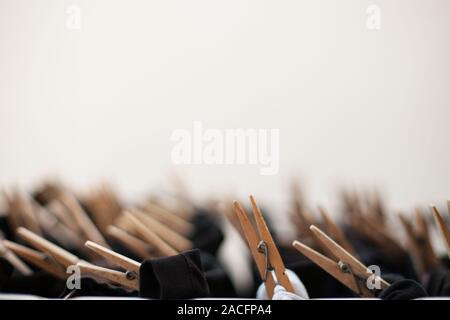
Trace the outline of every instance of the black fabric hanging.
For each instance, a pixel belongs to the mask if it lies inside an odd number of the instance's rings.
[[[209,287],[206,279],[204,273],[199,250],[196,249],[187,251],[174,256],[146,260],[141,264],[140,271],[140,275],[139,292],[141,297],[160,299],[188,299],[200,297],[208,297],[210,293]]]
[[[0,277],[0,292],[3,293],[34,295],[47,298],[55,298],[59,297],[65,286],[65,281],[55,278],[54,276],[42,271],[37,271],[30,275],[24,275],[20,274],[16,271],[9,273],[11,269],[7,267],[7,271],[5,274]],[[4,259],[0,259],[0,273],[5,269],[5,263]]]
[[[195,214],[191,217],[190,221],[194,227],[193,231],[189,238],[193,243],[193,247],[209,253],[215,256],[224,239],[224,236],[221,228],[218,223],[214,217],[214,213],[212,213],[203,209],[196,209]]]
[[[94,279],[86,277],[82,277],[80,280],[80,285],[79,289],[68,289],[66,285],[63,290],[58,297],[63,298],[69,295],[71,298],[80,297],[137,297],[139,296],[137,291],[129,291],[115,285],[104,282],[99,282]]]
[[[1,257],[0,258],[0,292],[4,292],[4,288],[13,273],[14,269],[14,268],[7,260]]]
[[[207,252],[201,251],[200,253],[201,257],[202,265],[205,272],[205,277],[207,281],[210,291],[210,296],[213,297],[231,298],[237,296],[235,289],[228,275],[224,269],[216,259],[216,258]]]
[[[408,300],[420,298],[427,297],[428,295],[425,289],[422,285],[415,281],[410,279],[402,279],[391,283],[391,284],[388,288],[378,291],[376,294],[377,297],[384,300]],[[385,279],[389,282],[390,278],[386,275]]]
[[[425,286],[427,291],[430,296],[436,296],[434,297],[443,296],[450,296],[450,271],[444,267],[439,266],[432,269],[428,274],[428,279]]]

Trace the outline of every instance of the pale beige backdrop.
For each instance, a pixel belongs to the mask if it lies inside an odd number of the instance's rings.
[[[150,190],[163,191],[174,169],[187,178],[196,197],[211,193],[236,192],[240,197],[252,192],[271,206],[285,205],[286,182],[294,175],[301,175],[307,184],[311,203],[320,202],[334,209],[336,187],[345,184],[358,186],[377,185],[382,187],[393,207],[409,209],[416,204],[443,203],[450,195],[450,2],[446,0],[349,0],[265,1],[167,0],[163,1],[59,0],[0,0],[0,186],[20,185],[28,188],[45,175],[59,175],[77,189],[91,186],[100,179],[110,179],[129,200],[138,198]],[[191,128],[193,120],[200,120],[210,128],[280,128],[280,173],[275,176],[260,176],[258,168],[251,166],[175,166],[170,162],[171,134],[175,128]],[[381,30],[373,31],[366,28],[366,8],[374,3],[382,10]],[[81,31],[66,28],[66,8],[77,4],[81,10]]]

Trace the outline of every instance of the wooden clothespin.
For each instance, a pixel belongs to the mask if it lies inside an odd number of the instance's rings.
[[[39,223],[35,215],[34,209],[31,202],[29,197],[27,194],[16,189],[11,194],[4,190],[3,192],[8,208],[8,219],[10,226],[14,229],[21,226],[25,226],[34,232],[38,234],[42,233]]]
[[[319,206],[318,209],[322,218],[322,221],[326,232],[334,239],[336,239],[336,242],[341,245],[344,249],[348,251],[350,254],[355,255],[356,253],[353,247],[350,243],[345,235],[329,216],[323,207]]]
[[[120,243],[126,248],[135,254],[135,255],[144,260],[146,259],[153,258],[149,251],[149,247],[146,243],[132,235],[128,233],[128,232],[113,225],[107,226],[106,232],[110,237],[114,239]]]
[[[444,220],[434,205],[432,205],[431,208],[432,213],[434,218],[434,220],[439,231],[439,233],[442,239],[447,250],[448,255],[450,258],[450,231],[448,227],[446,225]],[[447,203],[449,207],[449,214],[450,212],[450,205],[448,201]]]
[[[131,225],[133,229],[141,239],[150,245],[157,251],[159,255],[164,256],[168,256],[177,255],[178,251],[172,247],[167,243],[153,231],[147,227],[137,218],[130,212],[125,211],[124,215],[128,221]]]
[[[164,208],[156,204],[151,202],[147,202],[144,207],[144,210],[149,213],[153,217],[171,228],[180,234],[186,236],[192,232],[193,228],[192,224],[181,217],[175,214],[171,211]]]
[[[311,241],[311,234],[309,228],[310,225],[314,224],[313,218],[310,213],[305,206],[305,202],[302,190],[300,186],[297,181],[292,181],[291,186],[291,200],[292,202],[291,211],[292,209],[290,218],[296,229],[297,235],[304,241],[309,243],[307,244],[314,245]]]
[[[289,292],[294,292],[293,287],[285,272],[285,267],[280,254],[267,227],[264,219],[252,195],[250,197],[253,215],[256,223],[256,231],[254,228],[245,211],[238,201],[234,201],[235,212],[239,219],[250,250],[267,292],[267,296],[271,299],[272,298],[275,286],[278,283],[284,287]],[[273,270],[276,278],[272,275]]]
[[[103,183],[98,187],[90,192],[82,198],[82,201],[89,211],[93,220],[103,234],[105,234],[106,230],[121,213],[122,211],[122,207],[119,198],[113,188],[107,183]]]
[[[375,220],[379,222],[380,225],[385,226],[386,224],[387,219],[385,209],[382,198],[378,190],[374,190],[373,193],[369,194],[367,198],[368,212],[372,215]]]
[[[42,205],[46,205],[53,200],[56,200],[64,189],[63,184],[59,181],[53,178],[49,178],[44,180],[40,182],[38,186],[35,190],[33,194],[35,199]]]
[[[139,290],[139,273],[140,263],[137,262],[127,257],[102,246],[91,241],[87,241],[85,245],[90,249],[102,257],[110,263],[126,270],[125,272],[110,269],[97,266],[83,262],[77,264],[81,272],[96,278],[107,280],[120,285],[128,289],[135,290]]]
[[[238,218],[234,212],[234,207],[231,200],[233,198],[229,197],[228,197],[220,203],[217,207],[216,209],[221,213],[234,229],[238,232],[242,239],[245,239],[245,236]]]
[[[0,239],[0,256],[7,260],[10,264],[22,274],[25,275],[30,275],[34,272],[15,254],[15,253],[4,244],[5,240],[1,241]]]
[[[83,232],[86,239],[94,241],[101,244],[106,247],[110,247],[109,246],[101,233],[95,225],[81,206],[78,201],[73,195],[68,192],[62,192],[58,198],[61,202],[72,214],[72,216],[77,224]]]
[[[407,236],[409,249],[418,275],[421,277],[432,267],[439,264],[439,260],[434,253],[428,231],[427,224],[418,208],[416,211],[416,224],[417,228],[403,215],[399,213],[399,218]]]
[[[17,230],[17,234],[24,240],[37,249],[47,254],[60,264],[65,268],[76,264],[81,261],[78,257],[62,248],[54,244],[38,235],[27,229],[20,226]]]
[[[193,246],[192,242],[176,232],[171,229],[165,225],[144,212],[135,209],[130,211],[137,218],[149,229],[155,233],[162,239],[179,252],[187,250],[192,248]]]
[[[329,237],[322,231],[313,225],[310,228],[317,239],[323,243],[334,255],[333,260],[323,255],[298,241],[293,241],[293,246],[304,255],[347,287],[360,296],[365,297],[374,297],[374,292],[367,285],[367,279],[372,276],[375,282],[380,284],[379,289],[387,288],[390,284],[378,276],[374,276],[371,270],[364,265],[357,259],[349,253],[342,247]]]
[[[349,223],[353,222],[354,223],[355,218],[356,218],[361,215],[361,203],[359,195],[355,192],[353,192],[350,190],[343,188],[342,187],[339,191],[339,195],[341,199],[342,203],[342,209],[345,215],[343,216],[346,218],[346,222],[350,222]]]
[[[355,230],[363,235],[372,243],[380,248],[386,252],[386,254],[393,258],[407,255],[407,253],[394,237],[390,235],[386,228],[370,217],[363,214],[358,215],[360,216],[355,216],[353,221],[357,223],[351,224],[351,225]]]
[[[29,263],[40,269],[49,273],[60,279],[66,279],[67,275],[64,271],[62,267],[58,264],[48,255],[19,244],[8,240],[3,240],[4,246]]]
[[[71,230],[71,232],[75,234],[80,238],[80,236],[84,237],[80,228],[76,221],[72,215],[69,211],[60,201],[56,200],[51,200],[47,205],[48,210],[67,228]]]
[[[304,241],[309,242],[307,241],[311,241],[311,234],[309,228],[310,225],[314,224],[314,221],[309,211],[305,208],[297,208],[299,209],[295,210],[295,214],[291,216],[291,219],[296,228],[297,233],[300,238]]]

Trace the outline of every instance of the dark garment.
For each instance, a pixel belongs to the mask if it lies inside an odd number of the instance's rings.
[[[101,282],[91,278],[85,277],[80,278],[80,289],[69,289],[65,285],[64,290],[61,294],[60,292],[60,298],[64,298],[70,295],[70,298],[81,297],[138,297],[138,291],[129,291],[122,288],[109,283]]]
[[[408,279],[402,279],[394,282],[387,288],[380,291],[376,293],[377,297],[384,300],[408,300],[420,298],[428,296],[426,291],[424,287],[416,281]]]
[[[30,275],[22,275],[15,272],[9,273],[11,269],[7,267],[6,274],[2,274],[5,270],[4,260],[0,262],[0,272],[2,273],[0,277],[0,293],[22,294],[26,294],[49,298],[57,298],[63,290],[65,286],[65,281],[58,279],[51,275],[42,271],[38,271]]]
[[[348,226],[342,226],[343,229],[350,243],[351,243],[357,254],[357,258],[366,266],[375,265],[379,267],[383,276],[385,274],[397,274],[401,275],[405,278],[418,281],[418,277],[416,272],[414,269],[412,261],[409,255],[405,254],[404,255],[388,256],[383,248],[376,246],[367,239],[359,232],[353,228]]]
[[[236,297],[236,292],[234,287],[227,273],[215,258],[210,254],[206,252],[202,251],[201,253],[201,259],[206,278],[210,291],[210,297],[216,297],[229,298]]]
[[[4,292],[3,288],[13,274],[14,268],[7,260],[1,257],[0,258],[0,292]]]
[[[223,232],[215,218],[213,213],[208,212],[203,209],[197,209],[196,212],[191,219],[191,223],[194,225],[194,229],[192,233],[189,238],[193,243],[193,247],[209,253],[215,256],[224,239]]]
[[[6,215],[1,214],[0,217],[0,231],[6,239],[14,239],[15,237],[14,230],[11,229],[10,225],[7,220]]]
[[[430,271],[428,275],[428,279],[425,286],[427,291],[430,296],[450,296],[450,271],[444,267],[440,266],[434,268]]]
[[[200,297],[208,297],[210,293],[209,287],[204,273],[199,250],[196,249],[187,251],[174,256],[146,260],[141,264],[140,271],[140,296],[145,298],[166,299],[188,299]]]

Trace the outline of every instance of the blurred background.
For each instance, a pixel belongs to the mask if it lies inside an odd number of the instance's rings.
[[[289,182],[294,178],[302,181],[309,202],[326,205],[332,214],[337,202],[336,191],[342,186],[359,188],[378,187],[392,208],[408,209],[433,202],[443,205],[450,193],[450,61],[450,2],[446,0],[357,0],[253,1],[169,0],[165,1],[57,0],[0,0],[0,187],[16,185],[29,190],[43,178],[58,177],[78,191],[105,180],[113,183],[123,196],[131,201],[149,193],[168,191],[177,179],[183,180],[194,198],[203,199],[207,195],[233,194],[242,197],[252,193],[262,202],[280,211],[286,203]],[[190,130],[195,119],[209,128],[275,128],[280,130],[280,169],[278,175],[262,176],[255,165],[175,165],[170,158],[174,144],[170,139],[173,131],[182,128]],[[373,29],[373,7],[378,15]]]

